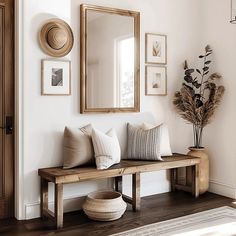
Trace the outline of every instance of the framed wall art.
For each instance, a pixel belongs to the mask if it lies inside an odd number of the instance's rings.
[[[157,95],[167,95],[167,76],[166,67],[160,66],[146,66],[145,71],[145,94],[154,96]]]
[[[69,61],[53,60],[42,60],[42,81],[41,94],[44,95],[71,95],[71,62]]]
[[[167,36],[165,35],[158,34],[146,33],[145,37],[146,55],[146,63],[149,64],[166,64],[167,62]]]
[[[231,18],[230,23],[235,24],[236,24],[236,0],[231,0]]]

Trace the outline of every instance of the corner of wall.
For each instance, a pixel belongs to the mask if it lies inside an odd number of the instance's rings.
[[[236,188],[223,183],[217,182],[219,181],[211,180],[210,179],[209,192],[210,192],[227,197],[234,199],[236,199]]]

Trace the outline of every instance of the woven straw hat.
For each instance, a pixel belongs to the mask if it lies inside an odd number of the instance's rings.
[[[73,46],[74,40],[73,33],[70,27],[67,23],[62,20],[58,19],[51,19],[45,23],[41,29],[39,33],[39,42],[42,49],[45,53],[51,56],[56,57],[62,57],[68,54],[71,50]]]

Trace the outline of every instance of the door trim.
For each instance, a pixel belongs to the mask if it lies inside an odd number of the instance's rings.
[[[18,220],[25,220],[24,197],[24,131],[24,121],[23,116],[24,118],[25,110],[23,105],[24,97],[23,89],[24,83],[24,52],[23,54],[24,48],[24,25],[23,27],[24,21],[24,6],[25,4],[23,0],[15,0],[15,218]]]

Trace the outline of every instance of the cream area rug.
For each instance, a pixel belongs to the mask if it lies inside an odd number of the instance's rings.
[[[222,207],[182,217],[177,218],[170,220],[152,224],[141,227],[135,229],[120,233],[112,235],[113,236],[232,236],[236,235],[236,209],[226,206]]]

